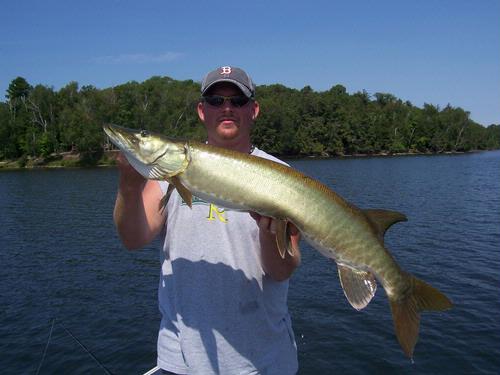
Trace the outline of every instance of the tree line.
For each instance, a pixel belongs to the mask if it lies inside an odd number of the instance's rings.
[[[326,91],[318,92],[307,86],[300,90],[289,88],[279,84],[257,86],[257,97],[262,109],[254,128],[252,141],[259,147],[273,154],[285,156],[319,155],[323,156],[389,153],[389,154],[415,152],[424,153],[459,152],[500,148],[500,125],[483,126],[471,120],[466,110],[448,105],[442,108],[428,103],[419,108],[388,93],[369,94],[365,91],[349,94],[344,86],[336,85]],[[13,159],[23,157],[46,157],[52,154],[71,151],[97,156],[111,147],[102,130],[102,124],[112,123],[134,128],[142,128],[163,133],[171,137],[204,141],[205,134],[195,110],[199,97],[200,84],[191,80],[182,81],[156,76],[140,83],[134,81],[102,90],[92,86],[79,86],[77,82],[70,82],[59,90],[39,84],[32,86],[22,77],[15,78],[8,87],[5,102],[0,102],[0,159]]]

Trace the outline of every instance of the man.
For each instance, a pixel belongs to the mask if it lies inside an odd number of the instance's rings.
[[[127,248],[136,249],[146,245],[162,232],[166,235],[161,255],[162,268],[159,289],[159,304],[162,317],[158,341],[158,365],[165,373],[184,374],[293,374],[298,370],[296,347],[287,306],[288,279],[300,262],[300,252],[281,258],[276,245],[274,219],[256,214],[232,211],[195,198],[190,209],[177,192],[173,192],[164,211],[158,211],[159,203],[169,187],[166,182],[146,180],[131,167],[122,155],[119,159],[120,179],[114,214],[114,220],[121,239]],[[208,73],[201,85],[202,98],[197,107],[198,114],[206,129],[209,144],[274,160],[279,160],[252,146],[250,136],[252,126],[259,113],[259,105],[255,98],[255,87],[250,77],[240,68],[224,66]],[[298,234],[295,230],[291,240],[298,250]]]

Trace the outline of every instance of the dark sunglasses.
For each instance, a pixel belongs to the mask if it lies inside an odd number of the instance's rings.
[[[237,107],[241,107],[247,104],[250,100],[251,99],[243,95],[233,96],[231,96],[209,95],[211,96],[203,96],[203,100],[212,106],[219,107],[223,105],[226,100],[229,100],[232,106]]]

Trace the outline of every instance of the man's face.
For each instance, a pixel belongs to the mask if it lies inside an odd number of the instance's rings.
[[[219,146],[231,146],[240,143],[249,142],[251,127],[255,118],[257,117],[259,109],[258,103],[250,100],[248,103],[241,107],[237,107],[231,104],[230,100],[225,100],[221,106],[214,106],[204,102],[198,103],[198,113],[207,130],[209,142]],[[209,95],[218,95],[227,97],[243,95],[236,85],[229,83],[222,82],[217,84],[209,90]]]

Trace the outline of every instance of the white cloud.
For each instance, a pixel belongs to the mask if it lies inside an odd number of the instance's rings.
[[[179,59],[183,54],[178,52],[165,52],[158,54],[145,54],[141,53],[135,54],[123,54],[112,56],[104,56],[93,58],[92,61],[96,63],[105,64],[133,64],[156,63],[170,62]]]

